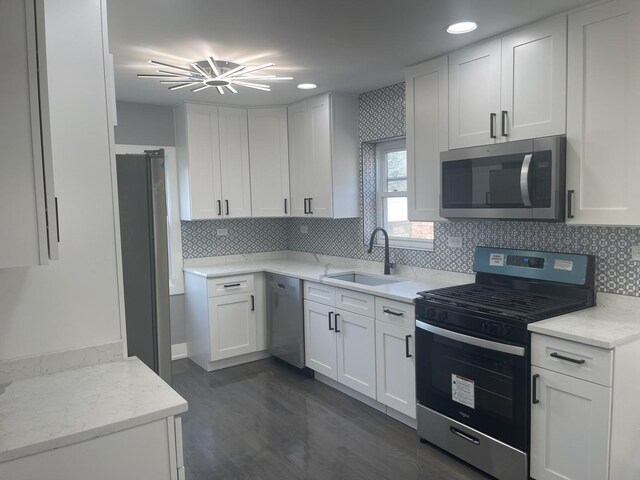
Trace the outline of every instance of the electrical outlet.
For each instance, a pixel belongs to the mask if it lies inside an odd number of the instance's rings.
[[[635,245],[631,247],[631,260],[640,262],[640,245]]]
[[[450,236],[448,237],[447,238],[447,246],[451,248],[462,248],[463,242],[463,241],[462,237],[458,237]]]
[[[228,229],[224,228],[225,229],[217,229],[217,236],[227,236],[228,234]]]
[[[308,226],[306,225],[301,225],[300,228],[300,232],[303,234],[308,234]]]

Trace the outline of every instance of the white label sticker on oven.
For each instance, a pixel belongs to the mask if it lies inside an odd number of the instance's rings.
[[[497,266],[501,267],[504,266],[504,261],[505,255],[503,254],[493,253],[491,254],[490,255],[490,266]]]
[[[452,400],[471,408],[475,409],[475,398],[474,381],[452,374]]]
[[[554,262],[554,269],[568,271],[572,271],[573,269],[574,262],[569,260],[564,260],[556,259]]]

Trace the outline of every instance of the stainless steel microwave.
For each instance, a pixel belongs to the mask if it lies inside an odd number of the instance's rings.
[[[458,149],[441,153],[441,180],[440,215],[445,218],[469,218],[556,221],[564,221],[565,207],[566,142],[564,135],[511,142],[487,146]]]

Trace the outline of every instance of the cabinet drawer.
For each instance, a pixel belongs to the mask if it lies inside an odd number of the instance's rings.
[[[379,297],[375,297],[375,318],[378,320],[409,328],[413,330],[415,327],[415,305]]]
[[[340,309],[374,318],[375,303],[374,301],[375,297],[372,295],[350,290],[348,289],[336,288],[335,293],[335,306]]]
[[[211,278],[207,280],[208,297],[215,297],[225,295],[235,294],[254,291],[254,275],[243,275],[241,276],[237,276],[217,278]]]
[[[536,366],[605,386],[612,386],[613,351],[570,341],[542,335],[532,334],[531,363]]]
[[[335,302],[335,287],[330,286],[319,283],[304,281],[304,299],[310,300],[327,305],[334,306]]]

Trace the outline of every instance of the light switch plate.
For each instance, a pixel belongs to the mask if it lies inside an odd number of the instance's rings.
[[[447,246],[451,248],[462,248],[463,241],[462,237],[449,236],[448,238],[447,236]]]
[[[640,245],[635,245],[631,247],[631,260],[634,261],[639,261],[640,263]]]
[[[227,236],[228,234],[228,229],[224,228],[226,229],[217,229],[217,233],[216,231],[217,236]]]
[[[306,225],[301,225],[300,228],[300,232],[303,234],[307,234],[308,232],[308,226]]]

